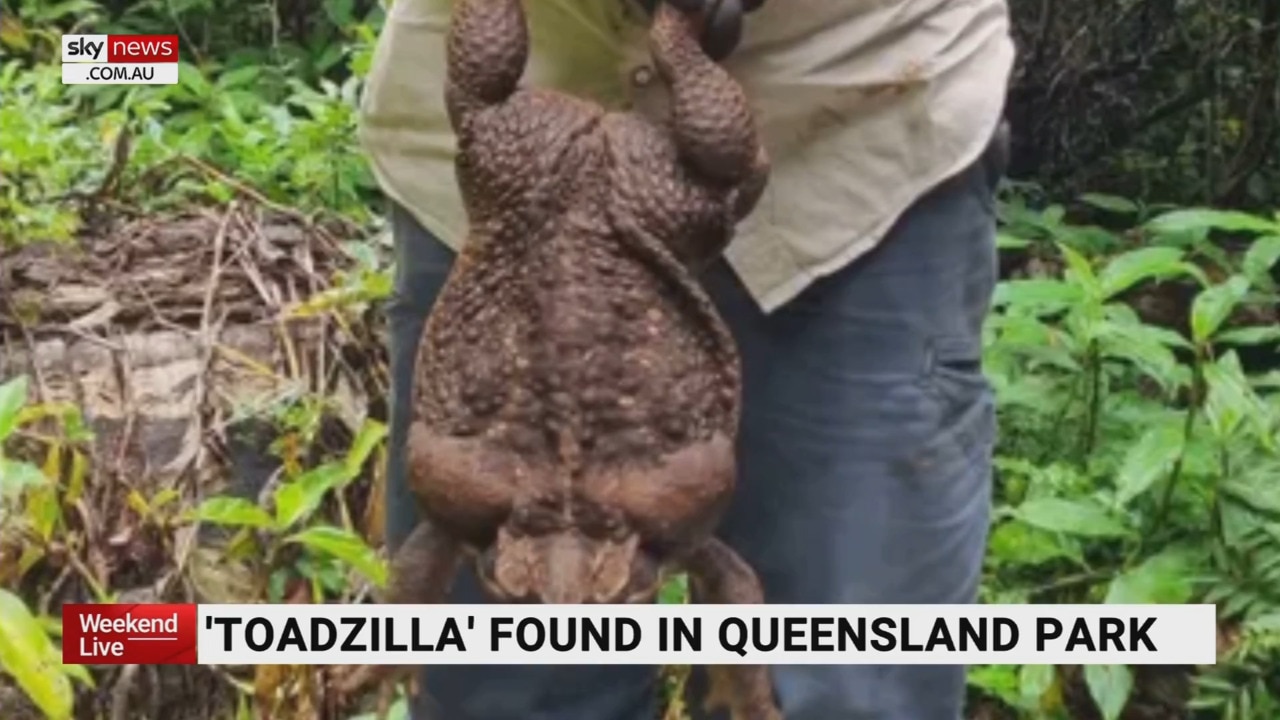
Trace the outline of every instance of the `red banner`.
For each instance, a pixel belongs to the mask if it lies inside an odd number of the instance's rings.
[[[179,36],[175,35],[107,35],[107,61],[111,63],[178,63]]]
[[[197,606],[193,604],[69,604],[62,607],[63,633],[62,643],[64,664],[104,665],[109,664],[137,664],[160,665],[197,663]]]

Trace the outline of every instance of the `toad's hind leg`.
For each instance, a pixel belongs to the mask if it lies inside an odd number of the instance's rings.
[[[764,602],[763,592],[757,575],[736,552],[719,540],[712,539],[707,541],[692,554],[686,564],[694,602],[713,604],[760,604]],[[758,665],[709,666],[710,692],[705,704],[709,713],[716,707],[727,707],[733,720],[782,720],[782,715],[776,703],[767,666]]]
[[[650,49],[658,72],[672,93],[672,128],[681,156],[704,176],[734,189],[733,207],[738,221],[754,209],[766,186],[770,168],[770,161],[757,128],[752,110],[743,88],[725,69],[710,59],[700,47],[698,19],[663,2],[656,12],[650,34]]]
[[[442,604],[446,602],[461,560],[460,544],[426,521],[419,523],[396,552],[391,564],[388,588],[383,601],[389,604]],[[381,684],[379,700],[384,701],[389,697],[388,692],[393,683],[405,681],[412,687],[414,679],[414,668],[409,666],[369,665],[365,666],[338,668],[335,673],[337,686],[344,694],[354,694],[372,684]]]
[[[455,0],[447,46],[447,64],[446,105],[454,130],[461,132],[471,113],[506,101],[516,90],[528,61],[530,42],[522,0]]]
[[[396,552],[390,567],[388,587],[384,602],[391,604],[442,604],[446,602],[461,561],[461,549],[459,543],[431,523],[424,520],[418,524]]]

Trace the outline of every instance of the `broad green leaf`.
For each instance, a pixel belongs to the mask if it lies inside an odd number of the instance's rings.
[[[1204,404],[1207,418],[1211,427],[1218,438],[1226,438],[1238,429],[1248,405],[1247,398],[1240,388],[1216,366],[1210,365],[1205,368],[1204,375],[1207,391]]]
[[[67,674],[62,671],[61,654],[22,599],[6,590],[0,588],[0,668],[6,671],[49,720],[66,720],[72,717],[74,698],[73,687]]]
[[[208,98],[213,88],[198,67],[185,61],[179,60],[179,85],[187,90],[198,99]]]
[[[1030,246],[1032,242],[1026,239],[1020,238],[1003,231],[997,232],[996,240],[997,248],[1003,250],[1021,249]]]
[[[1214,335],[1231,314],[1249,290],[1250,283],[1244,276],[1236,275],[1224,282],[1201,291],[1193,300],[1191,311],[1191,324],[1193,339],[1198,343],[1205,342]]]
[[[228,70],[219,74],[216,85],[222,90],[228,90],[233,88],[251,86],[256,82],[262,73],[262,66],[252,65],[247,65]]]
[[[1068,268],[1065,275],[1068,281],[1078,283],[1086,296],[1095,298],[1100,295],[1101,289],[1096,275],[1089,260],[1078,251],[1063,243],[1058,243],[1058,247],[1063,256]]]
[[[1104,720],[1118,720],[1128,701],[1133,689],[1133,676],[1128,667],[1120,665],[1089,665],[1084,668],[1085,679],[1091,695],[1098,707]]]
[[[1098,275],[1104,298],[1110,298],[1145,280],[1164,279],[1190,273],[1190,265],[1183,261],[1183,250],[1172,247],[1153,246],[1127,252],[1112,258]]]
[[[355,477],[364,465],[368,457],[375,447],[387,435],[387,427],[382,423],[372,420],[366,420],[357,435],[346,457],[347,468],[351,473],[351,478]]]
[[[1235,351],[1227,351],[1217,361],[1204,367],[1203,374],[1207,390],[1204,406],[1207,419],[1217,437],[1226,438],[1235,432],[1244,421],[1254,428],[1258,440],[1267,448],[1275,442],[1270,429],[1270,409],[1251,387]]]
[[[1080,301],[1083,296],[1080,286],[1058,280],[1045,278],[1033,278],[1003,281],[997,286],[993,299],[993,304],[998,307],[1007,306],[1014,310],[1035,315],[1045,315],[1057,313]]]
[[[1004,410],[1010,410],[1016,407],[1028,411],[1034,415],[1042,417],[1046,416],[1046,397],[1057,397],[1064,389],[1043,376],[1030,375],[1018,378],[1011,378],[1007,376],[993,375],[991,379],[1000,405]]]
[[[1215,343],[1245,346],[1251,346],[1280,343],[1280,325],[1265,325],[1231,329],[1219,333],[1215,338]]]
[[[323,525],[309,528],[291,536],[289,540],[337,558],[355,569],[377,586],[385,586],[387,575],[387,569],[374,550],[367,545],[361,538],[348,530],[332,526]]]
[[[331,462],[309,470],[293,480],[281,486],[275,493],[276,526],[280,529],[287,529],[316,510],[322,502],[326,494],[349,479],[353,474],[344,462]]]
[[[1136,214],[1139,210],[1139,206],[1131,200],[1118,196],[1096,193],[1087,193],[1080,196],[1080,200],[1097,208],[1121,214]]]
[[[1170,549],[1148,558],[1140,564],[1116,576],[1110,583],[1105,601],[1109,604],[1181,604],[1189,601],[1193,593],[1192,578],[1199,574],[1201,569],[1190,551]]]
[[[319,505],[323,497],[323,493],[308,492],[308,488],[295,483],[289,483],[278,488],[274,494],[275,516],[274,525],[281,530],[291,527],[299,520],[314,511]]]
[[[46,484],[48,480],[42,471],[32,464],[0,457],[0,497],[11,497],[15,496],[26,488]]]
[[[194,519],[220,525],[266,529],[272,527],[273,523],[271,516],[256,504],[246,499],[233,497],[212,497],[203,502],[189,515]]]
[[[1128,449],[1116,479],[1118,505],[1125,505],[1143,494],[1161,477],[1170,471],[1184,448],[1184,434],[1178,425],[1167,424],[1149,429]]]
[[[1257,239],[1247,251],[1242,261],[1241,272],[1254,283],[1260,285],[1266,285],[1270,278],[1271,270],[1280,259],[1280,235],[1271,235]]]
[[[1250,383],[1254,388],[1265,389],[1280,389],[1280,370],[1271,370],[1261,374],[1250,376]]]
[[[1245,624],[1247,629],[1255,632],[1280,633],[1280,611],[1274,611],[1264,615],[1258,616],[1249,620]]]
[[[1121,241],[1116,235],[1100,227],[1089,225],[1067,225],[1057,228],[1054,234],[1055,240],[1067,245],[1088,257],[1102,257],[1116,252],[1121,246]]]
[[[178,500],[182,497],[179,491],[173,488],[165,488],[154,495],[148,503],[149,509],[153,512],[158,510],[165,505]]]
[[[1065,207],[1060,204],[1054,204],[1047,207],[1039,214],[1039,218],[1044,226],[1050,228],[1055,228],[1061,225],[1066,213]]]
[[[1168,212],[1154,218],[1148,222],[1148,228],[1160,233],[1179,233],[1206,230],[1220,230],[1230,232],[1245,232],[1275,234],[1280,234],[1280,223],[1243,212],[1200,208],[1189,208]]]
[[[323,8],[330,21],[337,27],[342,28],[351,23],[354,17],[353,12],[353,0],[325,0],[323,4]]]
[[[26,497],[26,505],[25,516],[31,523],[39,537],[46,541],[51,540],[62,518],[61,505],[57,486],[51,483],[47,483],[40,486],[31,488]]]
[[[1169,337],[1179,337],[1175,333],[1149,326],[1123,326],[1108,322],[1102,322],[1094,326],[1100,349],[1104,357],[1127,360],[1148,376],[1157,381],[1166,392],[1187,385],[1191,379],[1191,369],[1178,362],[1176,357],[1166,344]]]
[[[1108,320],[1115,324],[1121,333],[1130,334],[1141,334],[1153,340],[1169,347],[1191,350],[1195,346],[1180,333],[1170,329],[1146,323],[1133,308],[1126,304],[1120,303],[1110,303],[1104,307],[1104,313]]]
[[[1004,353],[1025,355],[1032,359],[1057,365],[1069,371],[1078,371],[1080,366],[1071,356],[1077,348],[1073,337],[1059,329],[1029,315],[997,314],[993,315],[985,330],[993,333],[987,343],[988,357]]]
[[[29,381],[27,375],[20,375],[0,384],[0,442],[4,442],[17,426],[20,413],[27,400],[28,395]]]
[[[1075,557],[1077,551],[1059,540],[1060,534],[1049,532],[1015,519],[1007,522],[1001,522],[992,530],[988,548],[988,556],[990,561],[999,566],[1033,566],[1056,560]]]
[[[290,484],[319,488],[328,491],[339,487],[356,475],[359,468],[353,468],[344,460],[322,464],[310,469],[297,476]]]
[[[1220,485],[1220,490],[1223,495],[1247,506],[1261,516],[1266,515],[1280,517],[1280,484],[1275,481],[1280,475],[1280,467],[1273,463],[1252,465],[1241,469],[1225,482]]]
[[[1109,538],[1126,536],[1130,532],[1121,522],[1105,508],[1093,502],[1060,498],[1047,497],[1028,500],[1016,509],[1015,513],[1022,521],[1041,529],[1085,537]]]
[[[1045,697],[1054,687],[1057,678],[1056,667],[1052,665],[1025,665],[1020,667],[1018,675],[1020,703],[1021,707],[1031,710],[1036,710],[1041,708]]]
[[[1074,311],[1067,315],[1062,323],[1065,334],[1072,338],[1077,349],[1083,350],[1096,341],[1105,331],[1100,314],[1101,306],[1096,303],[1082,303]]]
[[[971,686],[980,690],[986,695],[998,698],[1012,707],[1018,707],[1021,703],[1019,675],[1020,666],[1010,665],[969,666],[967,674],[967,683]]]

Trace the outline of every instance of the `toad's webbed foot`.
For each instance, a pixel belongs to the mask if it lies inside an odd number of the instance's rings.
[[[530,42],[522,0],[455,0],[447,46],[447,69],[446,102],[448,112],[455,131],[462,132],[468,116],[478,110],[505,102],[517,89],[529,58]]]
[[[707,541],[691,555],[686,564],[694,601],[709,604],[760,604],[764,602],[763,592],[757,575],[738,554],[719,540],[712,539]],[[733,720],[782,720],[782,715],[776,703],[767,666],[758,665],[709,666],[710,691],[705,703],[708,713],[718,707],[727,707]]]
[[[757,128],[752,110],[743,88],[727,71],[708,57],[699,44],[699,19],[663,2],[656,12],[650,34],[650,47],[658,73],[670,88],[672,100],[672,131],[682,157],[704,176],[734,188],[733,208],[739,221],[753,210],[764,190],[770,168],[770,162]]]
[[[460,545],[427,522],[421,522],[397,551],[392,561],[389,576],[389,584],[384,602],[391,604],[442,604],[446,602],[461,559]],[[411,666],[381,665],[335,667],[333,674],[336,687],[345,695],[352,695],[371,685],[379,685],[379,702],[385,701],[396,684],[406,683],[413,693],[415,668]]]
[[[418,524],[394,555],[390,567],[388,588],[384,602],[390,604],[442,604],[446,603],[462,557],[461,547],[457,542],[440,529],[428,522],[424,521]]]

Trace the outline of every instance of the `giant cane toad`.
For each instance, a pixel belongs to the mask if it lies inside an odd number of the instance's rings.
[[[734,440],[739,416],[739,364],[734,342],[695,276],[727,246],[735,226],[756,204],[767,180],[769,164],[742,88],[698,47],[699,20],[661,2],[649,38],[657,73],[670,90],[671,118],[663,125],[631,113],[612,113],[575,97],[520,85],[530,49],[521,0],[457,0],[448,43],[447,109],[458,139],[457,176],[470,220],[470,235],[429,317],[420,351],[408,448],[411,485],[425,518],[394,557],[388,603],[442,603],[462,560],[472,560],[485,588],[498,601],[561,603],[650,603],[670,571],[688,570],[697,601],[716,603],[763,602],[757,576],[738,555],[711,535],[735,486]],[[771,720],[778,717],[765,667],[735,666],[713,670],[717,696],[726,700],[736,720]]]

